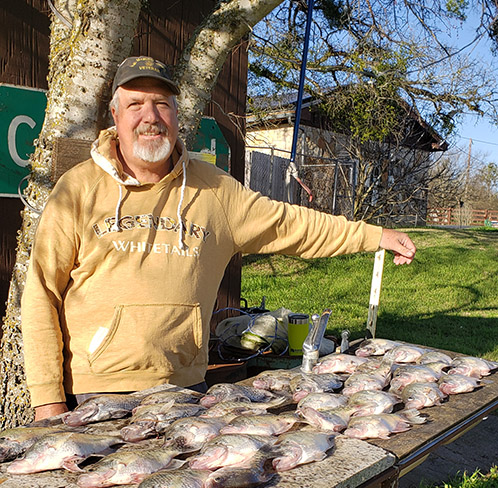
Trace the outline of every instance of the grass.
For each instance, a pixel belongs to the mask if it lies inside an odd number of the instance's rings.
[[[466,473],[453,478],[449,482],[445,483],[439,488],[498,488],[498,466],[492,466],[488,474],[483,474],[478,470],[470,475]],[[426,488],[436,488],[436,485],[425,485]]]
[[[391,255],[386,255],[377,323],[377,336],[498,360],[498,229],[481,228],[461,229],[418,228],[406,230],[419,248],[415,261],[409,266],[394,266]],[[333,309],[327,332],[338,337],[344,329],[350,330],[352,340],[364,337],[369,302],[374,256],[373,252],[312,260],[276,255],[247,255],[243,259],[241,296],[247,299],[250,306],[259,305],[265,295],[267,308],[274,309],[285,307],[295,312],[318,313],[327,307]]]

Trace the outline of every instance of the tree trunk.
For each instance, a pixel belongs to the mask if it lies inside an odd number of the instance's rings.
[[[284,0],[232,0],[220,2],[213,12],[198,28],[184,51],[175,73],[181,92],[178,98],[180,108],[180,122],[181,132],[187,147],[191,147],[198,126],[217,80],[218,75],[229,53],[242,39],[248,35],[254,25]]]
[[[31,204],[23,212],[23,224],[18,236],[17,256],[10,287],[2,338],[0,374],[1,381],[0,400],[0,423],[3,428],[24,424],[32,419],[32,412],[24,375],[23,355],[21,331],[20,304],[31,247],[40,212],[52,188],[52,152],[56,138],[68,137],[94,140],[100,129],[108,124],[108,103],[110,91],[110,81],[120,61],[130,54],[141,5],[140,0],[61,0],[54,3],[58,13],[53,19],[51,26],[50,51],[47,103],[45,119],[30,162],[32,170],[24,198]]]

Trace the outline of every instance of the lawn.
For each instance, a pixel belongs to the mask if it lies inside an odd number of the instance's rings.
[[[377,336],[498,360],[498,230],[481,228],[465,229],[416,228],[406,230],[419,248],[415,260],[410,266],[395,266],[390,255],[386,254],[377,325]],[[248,255],[243,258],[241,297],[246,298],[250,306],[259,305],[264,295],[267,308],[272,310],[282,307],[301,313],[318,313],[325,308],[331,308],[333,313],[329,322],[328,333],[340,337],[342,330],[348,329],[353,340],[364,336],[367,318],[374,258],[374,253],[362,253],[353,255],[309,260],[293,257],[270,255]]]

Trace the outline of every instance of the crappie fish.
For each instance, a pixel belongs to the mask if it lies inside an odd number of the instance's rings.
[[[454,360],[448,355],[444,353],[437,351],[428,351],[423,353],[417,361],[418,364],[422,364],[438,362],[446,363],[448,365]]]
[[[354,373],[369,373],[376,372],[380,367],[382,371],[382,369],[387,363],[390,367],[392,363],[384,361],[383,357],[371,356],[366,358],[368,360],[361,364],[355,369]]]
[[[227,467],[225,468],[221,468],[211,473],[205,482],[204,488],[249,488],[261,486],[269,481],[275,476],[275,472],[262,469],[255,469],[252,467],[243,467],[241,468]]]
[[[391,413],[395,405],[401,403],[401,399],[396,395],[387,392],[374,390],[364,390],[355,393],[349,397],[348,405],[354,408],[353,416],[360,416],[384,413]]]
[[[141,400],[140,405],[145,405],[161,403],[184,403],[182,404],[191,403],[198,403],[203,396],[203,395],[194,391],[189,392],[183,391],[167,391],[160,391],[146,396]]]
[[[470,392],[477,388],[481,386],[480,379],[455,373],[451,375],[443,375],[438,382],[439,388],[444,394],[449,395]]]
[[[316,461],[320,461],[327,457],[327,452],[335,446],[335,435],[328,433],[317,431],[300,430],[283,434],[277,439],[276,447],[281,448],[282,454],[273,459],[272,464],[274,468],[277,472],[290,470],[296,466]]]
[[[416,363],[419,359],[427,350],[422,348],[410,345],[401,345],[393,348],[385,353],[384,359],[390,361],[397,363]]]
[[[210,472],[208,471],[193,470],[187,469],[178,469],[172,470],[161,471],[151,475],[141,482],[138,486],[138,488],[205,488],[205,482],[209,476]]]
[[[246,488],[257,487],[268,482],[276,474],[272,466],[271,461],[274,455],[272,451],[272,446],[263,446],[260,450],[239,467],[228,466],[218,469],[210,474],[205,483],[204,488]]]
[[[396,394],[401,394],[404,388],[411,383],[420,382],[437,382],[443,373],[439,373],[426,365],[416,365],[412,364],[400,367],[393,372],[393,377],[390,383],[390,391]]]
[[[386,377],[383,373],[354,373],[345,381],[343,391],[342,389],[342,394],[348,397],[360,391],[367,390],[382,390],[389,382],[390,375]]]
[[[304,398],[298,402],[296,410],[298,413],[302,407],[308,407],[313,408],[316,410],[336,408],[336,407],[343,406],[348,402],[348,398],[341,394],[336,393],[324,392],[315,392],[311,393]]]
[[[171,424],[176,420],[180,418],[193,417],[207,410],[199,404],[176,404],[168,403],[166,404],[153,404],[140,406],[133,410],[133,415],[129,424],[121,429],[121,436],[128,442],[135,442],[162,433]]]
[[[200,416],[204,418],[212,418],[230,416],[233,418],[236,416],[248,414],[265,414],[270,407],[268,403],[254,403],[247,400],[243,401],[223,401],[204,411]]]
[[[302,374],[292,379],[290,383],[291,390],[293,394],[292,398],[294,402],[298,402],[308,395],[309,393],[324,392],[332,392],[341,388],[343,384],[343,380],[333,373],[316,374],[312,373],[310,374]]]
[[[291,429],[293,425],[301,421],[294,413],[283,413],[279,415],[270,414],[258,415],[245,415],[239,416],[231,420],[229,424],[220,430],[220,434],[243,434],[241,433],[256,435],[278,435]]]
[[[173,458],[181,452],[174,450],[155,449],[123,450],[106,456],[91,467],[91,472],[83,474],[78,478],[77,485],[82,488],[103,487],[139,483],[151,474],[164,469],[179,469],[185,462]]]
[[[414,382],[405,387],[402,392],[401,397],[406,409],[420,409],[436,405],[441,405],[443,401],[447,396],[444,392],[440,390],[437,383],[431,382]]]
[[[347,428],[342,434],[352,438],[365,439],[373,438],[388,439],[391,434],[404,432],[410,429],[413,424],[418,424],[425,423],[426,419],[420,416],[418,410],[412,409],[399,412],[356,417],[352,417]]]
[[[367,339],[361,342],[358,348],[355,352],[355,355],[361,357],[365,357],[383,355],[388,351],[400,345],[401,343],[386,339],[375,339]]]
[[[8,472],[14,474],[26,474],[62,468],[75,472],[81,471],[76,465],[90,455],[102,453],[107,450],[112,446],[119,444],[123,444],[123,440],[119,437],[102,435],[67,432],[48,434],[38,440],[28,449],[27,449],[23,458],[12,462],[7,469]]]
[[[338,407],[331,409],[324,409],[318,410],[308,407],[302,407],[300,410],[300,415],[302,415],[308,424],[322,431],[329,432],[341,432],[346,428],[350,419],[354,412],[354,409],[346,405],[342,407]]]
[[[58,432],[67,431],[66,425],[59,428],[53,427],[20,427],[4,430],[0,432],[0,462],[8,461],[20,456],[39,439],[45,435]]]
[[[203,446],[198,454],[189,458],[189,465],[192,469],[213,470],[224,467],[246,466],[249,460],[265,446],[273,444],[277,441],[276,437],[261,435],[239,434],[223,434],[216,437]]]
[[[277,370],[273,370],[265,371],[257,375],[253,380],[252,384],[255,388],[267,390],[275,392],[291,392],[290,383],[293,378],[301,374],[298,372],[290,370],[279,369]]]
[[[367,361],[367,358],[364,358],[342,353],[336,353],[325,356],[321,358],[318,364],[313,367],[312,372],[317,374],[330,373],[353,373],[359,365]]]
[[[201,405],[207,408],[211,407],[220,402],[226,400],[234,401],[241,400],[247,400],[260,403],[274,400],[280,397],[271,392],[266,390],[238,384],[222,383],[211,386],[200,401]]]
[[[221,428],[228,424],[228,419],[222,417],[208,418],[194,417],[189,417],[176,420],[164,431],[164,442],[163,447],[171,447],[182,452],[189,452],[201,449],[204,444],[218,435]]]
[[[63,417],[63,422],[70,426],[80,426],[95,422],[106,420],[122,418],[130,414],[132,410],[140,404],[142,397],[138,395],[126,394],[102,394],[88,399],[80,404],[72,411]]]
[[[457,357],[450,364],[451,368],[448,372],[448,374],[461,374],[467,376],[478,378],[489,375],[491,371],[498,368],[498,363],[475,357]]]

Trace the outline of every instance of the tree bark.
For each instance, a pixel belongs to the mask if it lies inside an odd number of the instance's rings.
[[[24,375],[23,353],[21,331],[20,304],[33,239],[40,213],[52,188],[52,152],[56,139],[65,137],[94,140],[100,129],[108,124],[108,105],[110,90],[110,81],[120,61],[130,54],[141,5],[140,0],[60,0],[54,4],[58,14],[53,17],[51,26],[47,104],[45,119],[30,162],[32,171],[24,196],[30,205],[23,212],[23,223],[18,235],[17,255],[10,287],[2,339],[0,373],[1,384],[0,395],[0,423],[4,429],[29,422],[33,417]]]
[[[249,34],[253,26],[284,0],[232,0],[219,3],[211,15],[206,18],[196,31],[184,51],[175,73],[181,92],[178,98],[180,109],[180,124],[182,136],[187,146],[191,147],[198,126],[217,80],[220,71],[227,57],[233,48],[245,37]]]

